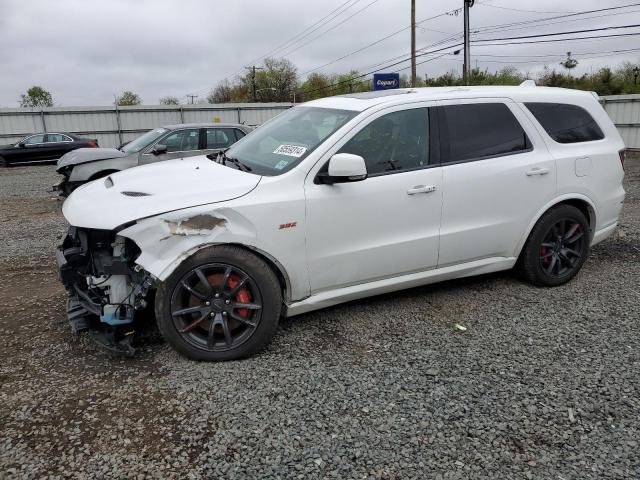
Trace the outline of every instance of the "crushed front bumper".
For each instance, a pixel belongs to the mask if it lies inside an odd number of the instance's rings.
[[[91,287],[86,279],[97,276],[129,275],[132,285],[131,302],[136,304],[136,309],[142,311],[147,305],[145,298],[153,286],[153,278],[144,271],[134,271],[130,264],[106,255],[104,249],[110,246],[110,234],[115,237],[111,232],[93,231],[71,227],[61,246],[57,247],[55,254],[58,267],[58,276],[68,293],[67,308],[67,318],[73,334],[88,332],[93,340],[103,349],[114,354],[132,356],[137,351],[134,345],[140,322],[135,320],[130,323],[119,325],[110,325],[102,322],[103,310],[110,300],[99,287]],[[103,250],[97,252],[91,249],[97,246]]]

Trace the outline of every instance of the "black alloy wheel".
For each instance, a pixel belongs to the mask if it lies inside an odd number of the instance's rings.
[[[185,274],[174,291],[171,300],[171,315],[175,327],[185,340],[194,346],[209,351],[222,351],[234,349],[241,345],[253,335],[261,319],[262,311],[262,296],[256,283],[247,273],[232,265],[221,263],[213,263],[196,267]]]
[[[157,325],[164,339],[180,353],[193,360],[216,361],[234,360],[247,357],[261,350],[270,342],[276,331],[282,307],[282,287],[273,269],[261,258],[246,249],[234,246],[220,245],[202,249],[183,262],[158,288],[155,301],[155,310]]]
[[[516,267],[526,281],[538,286],[556,286],[567,282],[576,275],[581,268],[589,253],[590,239],[590,229],[587,219],[582,211],[572,205],[562,204],[552,208],[541,217],[533,228],[521,253]]]
[[[540,246],[540,259],[541,265],[546,274],[555,278],[559,278],[571,274],[584,254],[585,244],[586,237],[581,227],[579,222],[569,219],[563,219],[552,225]]]

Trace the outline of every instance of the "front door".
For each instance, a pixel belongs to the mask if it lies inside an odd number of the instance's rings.
[[[25,146],[19,147],[14,158],[14,162],[22,162],[41,161],[47,158],[48,150],[45,141],[45,134],[37,134],[27,138],[22,142]]]
[[[338,151],[360,155],[365,159],[368,175],[364,181],[329,185],[315,183],[314,171],[307,177],[305,188],[307,211],[307,255],[312,293],[434,268],[437,264],[442,191],[442,170],[431,155],[429,128],[430,109],[404,106],[376,114],[364,120],[354,133],[349,135],[328,152],[320,170],[325,169],[330,155]]]
[[[187,157],[200,154],[202,149],[200,131],[199,127],[179,130],[171,131],[157,141],[154,145],[147,148],[140,156],[140,164],[144,164],[167,160],[171,159]],[[166,146],[166,153],[154,154],[154,148],[160,145]]]
[[[478,99],[439,102],[438,112],[442,146],[443,198],[439,267],[494,257],[512,257],[517,255],[517,246],[537,212],[556,196],[556,167],[543,140],[519,106],[509,99]]]

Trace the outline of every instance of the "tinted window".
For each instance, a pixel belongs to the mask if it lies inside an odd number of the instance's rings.
[[[420,108],[391,113],[383,116],[369,123],[339,150],[343,153],[349,153],[361,156],[365,159],[368,174],[371,175],[408,170],[426,166],[429,162],[429,112],[427,108]]]
[[[220,149],[225,148],[236,142],[235,141],[233,129],[225,128],[218,128],[214,129],[206,129],[206,149]]]
[[[499,103],[483,103],[477,104],[454,105],[439,107],[440,121],[443,135],[449,139],[444,141],[444,162],[457,162],[510,154],[531,149],[531,145],[523,129],[513,114],[505,104]]]
[[[27,138],[22,142],[26,145],[30,145],[35,144],[44,143],[44,135],[42,134],[38,134],[40,135],[35,135]]]
[[[157,144],[167,145],[167,152],[172,152],[191,151],[199,149],[199,129],[188,129],[186,130],[181,130],[173,132],[168,135],[163,139],[161,139]]]
[[[47,143],[62,142],[66,142],[71,141],[71,139],[65,135],[59,134],[47,134]]]
[[[239,140],[245,136],[246,134],[246,133],[240,130],[236,129],[234,129],[235,135],[237,140]]]
[[[552,139],[560,143],[573,143],[590,141],[603,139],[604,135],[600,128],[588,112],[584,109],[578,106],[565,104],[545,103],[525,103],[526,107],[528,108]]]

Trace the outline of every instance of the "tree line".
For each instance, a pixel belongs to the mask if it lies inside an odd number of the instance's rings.
[[[372,75],[364,76],[355,70],[345,73],[326,74],[314,72],[302,79],[293,63],[286,59],[266,58],[261,65],[250,69],[243,75],[221,81],[199,103],[300,102],[336,95],[368,91],[372,89]],[[640,93],[640,87],[637,83],[638,68],[627,62],[613,68],[606,66],[582,75],[573,75],[572,70],[579,64],[568,52],[566,60],[559,64],[564,70],[547,66],[540,72],[534,75],[529,72],[523,72],[512,66],[507,66],[496,72],[476,68],[471,70],[467,85],[517,85],[528,79],[534,79],[538,85],[594,91],[600,95],[611,95]],[[20,107],[46,107],[55,105],[52,94],[40,86],[33,86],[20,96]],[[465,85],[460,73],[453,70],[443,75],[418,77],[416,87],[459,86]],[[117,106],[142,105],[142,97],[131,91],[125,91],[114,100]],[[178,105],[182,103],[176,96],[166,96],[159,99],[161,105]],[[409,87],[410,83],[407,75],[400,75],[400,87]]]

